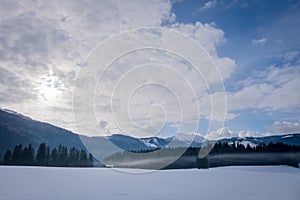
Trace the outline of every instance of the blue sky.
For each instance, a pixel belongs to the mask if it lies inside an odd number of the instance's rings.
[[[238,74],[237,78],[246,78],[250,72],[256,69],[264,68],[269,65],[280,65],[285,62],[281,56],[286,53],[295,51],[299,51],[300,41],[298,37],[300,34],[300,21],[298,20],[300,16],[299,7],[299,1],[292,1],[270,0],[262,1],[258,0],[250,1],[201,1],[188,0],[176,2],[171,9],[176,15],[176,22],[193,23],[197,21],[204,23],[213,23],[217,27],[221,29],[225,32],[226,42],[218,47],[218,54],[221,56],[228,56],[234,58],[237,62],[239,66]],[[259,40],[266,39],[266,42],[260,45],[251,45],[253,40]],[[202,9],[207,2],[213,2],[211,8]],[[298,61],[298,56],[288,61],[293,63]]]
[[[194,23],[197,21],[213,24],[225,32],[226,42],[218,46],[218,54],[221,56],[228,56],[236,60],[237,68],[232,77],[225,82],[226,91],[233,92],[242,89],[239,82],[252,76],[254,72],[256,73],[270,66],[274,66],[281,67],[286,64],[294,65],[299,65],[300,51],[300,42],[299,38],[300,32],[300,2],[292,0],[291,1],[271,0],[262,1],[258,0],[250,1],[201,1],[187,0],[185,1],[178,1],[174,3],[172,10],[176,15],[176,21],[182,23]],[[291,110],[247,109],[235,112],[241,115],[234,119],[226,121],[225,125],[234,129],[241,130],[245,129],[255,131],[267,132],[269,126],[276,121],[288,121],[296,123],[299,121],[299,109]],[[290,53],[294,55],[290,59],[283,56]],[[254,41],[262,41],[256,44]],[[289,97],[282,97],[283,99]]]
[[[179,1],[174,4],[172,9],[176,16],[176,22],[192,23],[199,21],[206,23],[213,23],[225,32],[226,39],[226,43],[222,44],[218,49],[219,55],[232,57],[236,59],[239,65],[244,66],[243,70],[246,74],[254,68],[264,67],[267,65],[276,64],[280,65],[284,61],[279,56],[282,54],[293,51],[299,51],[300,42],[298,38],[300,34],[299,26],[300,24],[299,20],[300,15],[299,8],[299,1],[285,1],[277,0],[255,1],[211,1],[215,4],[213,7],[202,10],[201,9],[208,1],[188,1]],[[250,44],[253,39],[262,39],[263,37],[267,40],[265,44],[260,46],[254,46]],[[298,61],[296,58],[290,61]]]
[[[126,2],[118,0],[88,0],[84,2],[68,0],[63,1],[55,0],[50,2],[29,0],[25,1],[1,0],[0,12],[0,107],[17,111],[38,120],[45,121],[85,135],[108,135],[120,132],[139,137],[152,136],[158,133],[164,136],[172,135],[182,127],[183,132],[196,132],[214,139],[222,137],[245,136],[259,136],[300,132],[300,95],[298,91],[300,86],[300,0],[254,0],[250,1],[236,0],[178,0],[174,1],[162,0],[130,0]],[[90,73],[82,75],[85,69],[91,69],[89,57],[102,57],[96,55],[98,51],[90,52],[98,45],[119,34],[124,37],[122,41],[128,40],[125,32],[145,27],[166,28],[185,35],[203,47],[216,65],[223,79],[217,81],[213,71],[205,77],[200,77],[189,63],[179,57],[160,50],[147,50],[133,51],[114,60],[102,75]],[[220,102],[216,101],[216,114],[214,120],[220,123],[225,122],[223,128],[207,132],[211,120],[210,97],[221,99],[218,92],[207,91],[203,78],[216,85],[224,83],[225,89],[222,94],[227,96],[226,113],[223,109]],[[94,92],[93,95],[74,108],[74,99],[84,96],[76,94],[77,89],[89,84],[93,76],[102,83],[85,90]],[[146,43],[168,40],[165,36],[153,40],[151,33],[135,37],[137,42],[141,36]],[[105,57],[118,52],[120,43],[116,43],[105,50]],[[85,118],[86,122],[76,120],[75,110],[80,110]],[[148,86],[150,82],[163,83],[163,87]],[[133,83],[142,86],[130,93]],[[184,84],[178,84],[183,80],[188,80],[191,88]],[[188,89],[194,89],[196,97],[192,98]],[[176,41],[171,41],[170,45],[182,44],[180,39]],[[193,49],[187,48],[185,53],[194,54]],[[190,128],[201,121],[198,129]],[[149,68],[136,68],[150,63]],[[196,104],[199,104],[200,112],[195,112]],[[180,110],[186,111],[186,116],[182,117]],[[176,77],[171,68],[181,75]],[[179,100],[174,97],[187,97]],[[120,110],[115,113],[114,106]],[[162,66],[169,66],[164,71]],[[91,120],[97,124],[90,124]],[[227,117],[223,118],[225,112]]]

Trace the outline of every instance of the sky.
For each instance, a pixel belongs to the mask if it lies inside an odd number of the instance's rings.
[[[157,136],[166,137],[180,132],[200,134],[210,139],[229,137],[262,136],[300,132],[300,44],[300,0],[255,0],[251,1],[235,0],[179,0],[175,1],[159,0],[140,1],[132,0],[44,1],[26,1],[0,0],[0,107],[17,111],[34,119],[47,122],[84,135],[106,135],[121,133],[138,137]],[[198,67],[187,61],[199,59],[202,75],[197,72]],[[144,41],[143,49],[134,49],[134,41]],[[112,58],[108,69],[101,65],[105,58]],[[169,49],[177,49],[180,54],[160,49],[165,43]],[[125,54],[120,54],[122,48],[131,50]],[[157,48],[145,48],[148,44]],[[200,46],[193,46],[191,41]],[[138,32],[137,29],[148,30]]]

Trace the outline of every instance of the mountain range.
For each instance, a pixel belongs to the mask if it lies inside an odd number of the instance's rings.
[[[166,147],[200,147],[205,140],[205,138],[199,135],[186,134],[182,133],[172,137],[164,138],[157,137],[137,138],[120,134],[116,134],[109,136],[98,136],[90,137],[77,134],[65,129],[46,123],[34,120],[17,112],[5,109],[0,109],[0,154],[3,155],[7,149],[11,150],[18,144],[27,145],[32,144],[34,148],[37,148],[40,143],[44,142],[52,148],[58,147],[59,144],[70,147],[75,147],[79,149],[85,148],[99,158],[102,158],[120,150],[130,150],[135,151],[144,150],[148,150]],[[218,141],[229,143],[236,142],[246,145],[254,146],[260,143],[280,142],[292,145],[300,145],[300,136],[299,132],[294,134],[279,135],[263,137],[251,137],[241,138],[237,137],[224,139]]]

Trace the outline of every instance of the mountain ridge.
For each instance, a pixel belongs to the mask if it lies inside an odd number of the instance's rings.
[[[181,133],[175,136],[166,138],[156,137],[150,137],[138,138],[126,135],[118,134],[107,136],[94,136],[92,137],[80,135],[71,131],[53,125],[49,123],[37,121],[16,112],[15,111],[0,109],[0,153],[4,154],[7,149],[11,150],[18,144],[26,145],[31,144],[36,148],[42,142],[44,142],[52,148],[55,148],[60,144],[70,147],[68,148],[75,147],[81,149],[87,149],[98,155],[101,157],[119,150],[137,151],[142,150],[153,150],[165,147],[176,147],[180,146],[185,147],[200,147],[206,139],[199,135],[194,135]],[[295,133],[293,134],[288,134],[260,137],[251,137],[241,138],[237,137],[221,139],[217,141],[230,143],[237,142],[245,145],[257,145],[262,142],[267,143],[274,142],[272,143],[281,142],[287,144],[300,146],[300,133]],[[116,147],[110,148],[115,145]]]

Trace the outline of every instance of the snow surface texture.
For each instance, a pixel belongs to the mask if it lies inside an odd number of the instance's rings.
[[[192,170],[173,170],[157,171],[149,173],[136,174],[120,172],[114,169],[92,168],[88,169],[72,168],[21,167],[0,167],[0,199],[3,200],[75,200],[112,200],[116,199],[133,200],[137,199],[150,200],[166,200],[170,199],[175,200],[189,199],[244,200],[280,200],[284,199],[289,200],[300,199],[300,169],[283,166],[253,167],[227,167],[204,170],[190,169]]]

